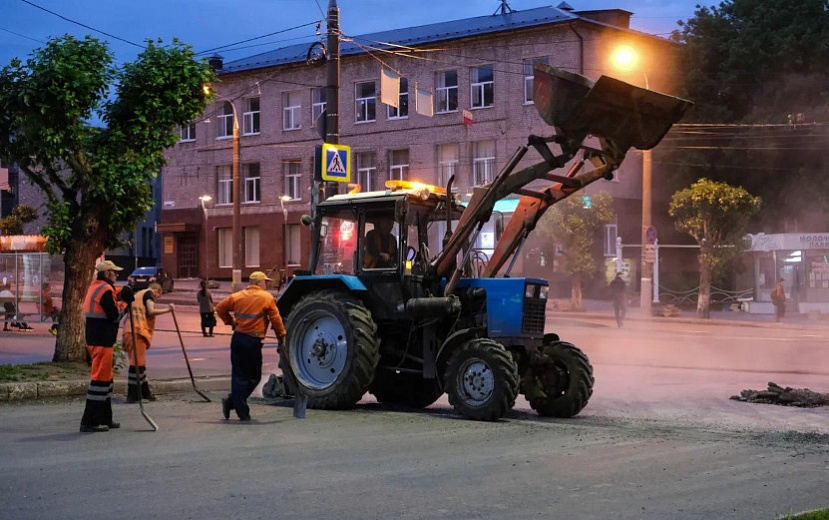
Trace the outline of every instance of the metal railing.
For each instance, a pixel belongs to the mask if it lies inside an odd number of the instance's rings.
[[[692,306],[697,304],[699,290],[699,286],[685,291],[674,291],[660,285],[659,298],[660,303],[671,304],[678,306]],[[711,289],[710,298],[710,303],[737,303],[753,299],[754,293],[753,289],[748,289],[729,291],[712,285]]]

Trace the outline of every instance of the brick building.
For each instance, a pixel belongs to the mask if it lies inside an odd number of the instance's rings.
[[[551,131],[537,114],[532,101],[532,63],[537,60],[596,79],[605,73],[641,86],[647,78],[650,88],[675,95],[674,43],[629,29],[630,12],[618,10],[579,12],[562,3],[558,8],[545,7],[342,38],[339,102],[340,143],[353,147],[353,170],[363,190],[380,189],[386,179],[408,179],[443,185],[452,173],[459,196],[492,179],[530,134],[549,135]],[[216,102],[205,111],[204,118],[183,129],[181,141],[168,151],[168,163],[163,170],[162,246],[162,264],[176,276],[200,276],[207,269],[210,277],[230,280],[232,256],[232,132],[234,116],[239,123],[243,275],[277,266],[291,270],[307,264],[310,243],[299,218],[309,210],[314,147],[322,142],[315,124],[325,105],[325,67],[306,64],[310,44],[299,44],[220,65]],[[608,191],[617,203],[617,222],[605,229],[605,256],[614,256],[617,232],[628,243],[638,243],[641,230],[641,154],[633,150],[613,181],[596,183],[587,192]],[[634,45],[647,57],[630,77],[612,69],[609,58],[621,44]],[[398,109],[380,102],[381,73],[383,69],[396,71],[401,78]],[[532,255],[544,251],[545,244],[526,245],[524,259],[533,265]],[[432,97],[428,108],[416,97],[424,90]],[[472,115],[472,125],[464,124],[464,112]],[[209,195],[212,200],[203,204],[201,195]]]

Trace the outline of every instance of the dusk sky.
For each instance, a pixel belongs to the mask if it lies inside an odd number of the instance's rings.
[[[162,39],[166,44],[176,37],[206,56],[219,52],[227,61],[248,56],[274,48],[316,39],[316,23],[324,18],[330,0],[147,0],[127,2],[122,0],[0,0],[0,66],[6,65],[14,57],[24,58],[50,38],[68,33],[81,37],[88,34],[109,42],[117,62],[132,61],[147,38]],[[477,16],[491,15],[500,9],[501,0],[424,0],[412,2],[396,0],[338,0],[342,32],[349,36]],[[696,4],[711,5],[719,2],[686,0],[566,0],[576,10],[621,9],[633,12],[632,29],[666,36],[677,27],[677,21],[692,18]],[[550,5],[557,6],[563,0],[507,0],[507,4],[517,11]],[[321,31],[324,35],[326,25],[323,21]],[[237,43],[257,38],[244,44]]]

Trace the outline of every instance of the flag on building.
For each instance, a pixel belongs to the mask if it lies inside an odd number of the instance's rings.
[[[400,89],[400,76],[395,72],[382,67],[381,72],[381,87],[380,98],[381,102],[390,106],[397,108],[399,107]]]
[[[415,102],[415,109],[416,113],[429,117],[434,117],[433,98],[432,94],[430,90],[419,88],[416,83],[415,88],[416,95]]]
[[[471,127],[473,124],[473,116],[471,111],[467,110],[463,110],[462,114],[463,116],[463,123],[468,126]]]

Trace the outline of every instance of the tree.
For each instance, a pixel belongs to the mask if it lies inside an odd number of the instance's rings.
[[[566,275],[571,276],[571,302],[574,309],[582,309],[582,283],[585,277],[593,275],[596,270],[596,265],[592,252],[598,228],[614,219],[613,202],[612,197],[606,193],[600,193],[590,196],[588,205],[582,196],[569,197],[553,206],[541,219],[538,224],[538,231],[562,248],[562,268]]]
[[[713,181],[703,178],[689,187],[674,194],[670,202],[669,215],[674,218],[677,229],[690,235],[700,247],[698,258],[700,273],[700,279],[697,312],[698,317],[706,319],[710,317],[710,295],[712,279],[715,274],[745,250],[743,239],[750,220],[761,208],[761,199],[750,194],[743,188]]]
[[[35,209],[29,205],[21,204],[14,208],[7,217],[0,219],[0,232],[5,235],[22,235],[24,232],[24,225],[37,219],[37,213]]]
[[[63,255],[66,272],[59,335],[53,360],[84,360],[85,324],[82,306],[97,260],[106,249],[117,245],[121,234],[132,230],[153,203],[150,183],[163,165],[163,150],[177,142],[176,127],[187,124],[204,111],[209,101],[202,88],[215,77],[205,60],[196,62],[191,48],[176,41],[163,47],[150,41],[135,61],[116,68],[107,45],[89,36],[81,40],[68,35],[48,41],[45,47],[36,51],[25,63],[16,58],[0,70],[0,154],[9,158],[46,197],[47,224],[43,230],[50,253]],[[103,129],[89,123],[95,118],[105,123]]]

